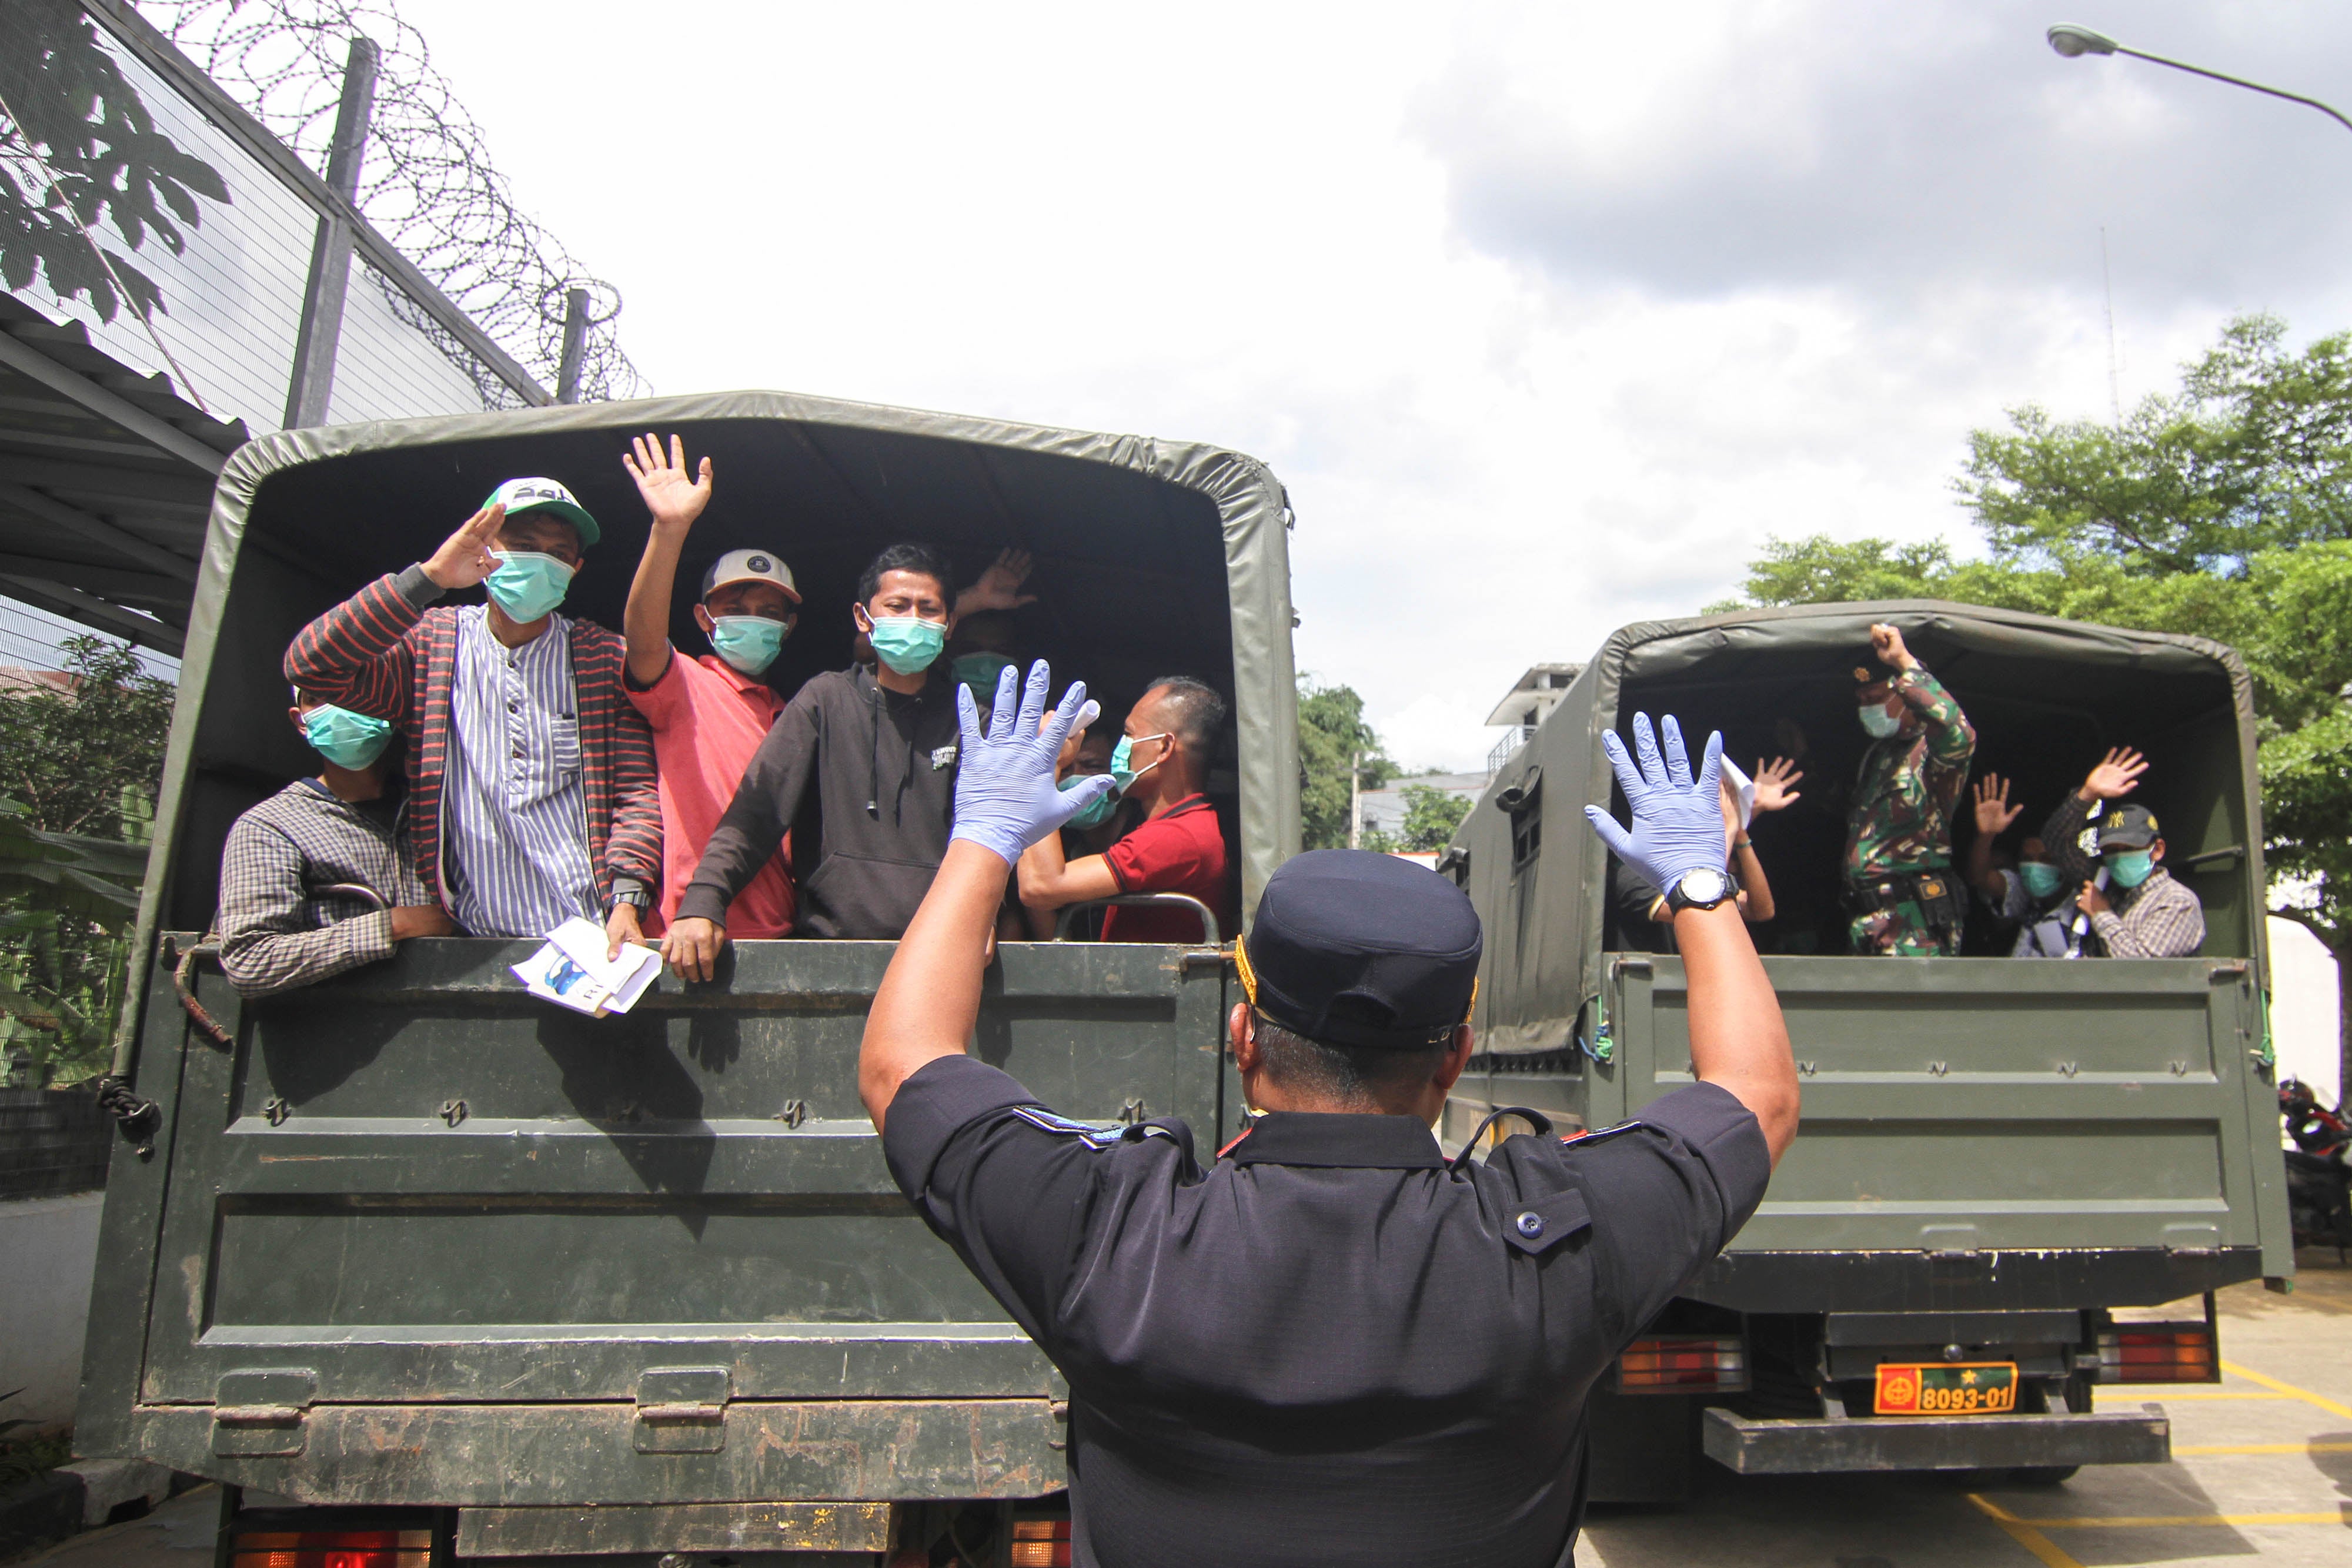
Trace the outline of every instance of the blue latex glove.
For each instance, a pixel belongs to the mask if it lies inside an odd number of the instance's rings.
[[[1693,779],[1678,722],[1670,715],[1663,719],[1664,756],[1646,714],[1636,713],[1633,723],[1638,770],[1614,731],[1604,733],[1601,740],[1634,817],[1630,834],[1601,806],[1586,805],[1585,814],[1608,848],[1646,882],[1662,892],[1673,890],[1685,873],[1697,869],[1726,870],[1726,831],[1718,783],[1722,741],[1719,732],[1710,735],[1697,779]]]
[[[1087,699],[1084,683],[1072,683],[1049,720],[1045,710],[1051,669],[1042,659],[1033,664],[1015,710],[1017,668],[1009,665],[1000,672],[989,733],[982,735],[971,687],[956,686],[961,734],[952,840],[965,840],[989,849],[1013,865],[1028,847],[1060,829],[1072,816],[1112,789],[1114,781],[1107,774],[1083,779],[1064,791],[1055,785],[1056,757],[1071,729],[1091,723],[1099,708]]]

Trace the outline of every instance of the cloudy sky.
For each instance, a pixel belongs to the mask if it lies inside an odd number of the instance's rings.
[[[2303,336],[2352,323],[2352,135],[2311,110],[2128,59],[2061,60],[2042,39],[2053,20],[2352,106],[2352,10],[2318,0],[2042,7],[1982,1],[1512,5],[850,6],[673,0],[657,6],[398,0],[478,120],[522,203],[627,297],[623,341],[660,392],[761,386],[1223,444],[1265,458],[1291,490],[1301,667],[1360,689],[1392,752],[1409,764],[1475,767],[1491,741],[1484,714],[1528,663],[1587,655],[1612,626],[1722,598],[1767,534],[1973,538],[1948,491],[1968,432],[2022,401],[2103,418],[2111,398],[2100,242],[2105,228],[2124,402],[2158,391],[2231,312],[2275,309]]]

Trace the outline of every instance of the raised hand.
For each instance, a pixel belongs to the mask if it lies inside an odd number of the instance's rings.
[[[1805,776],[1790,758],[1774,758],[1768,766],[1759,758],[1754,779],[1755,790],[1752,807],[1753,815],[1761,815],[1783,810],[1800,798],[1801,793],[1791,787]]]
[[[977,580],[960,593],[953,610],[956,618],[982,612],[1013,610],[1036,601],[1036,596],[1019,593],[1034,565],[1030,552],[1007,548]]]
[[[1055,786],[1055,762],[1062,745],[1073,730],[1089,725],[1099,711],[1087,697],[1084,683],[1073,683],[1049,716],[1045,706],[1051,669],[1043,659],[1034,664],[1015,705],[1017,669],[1009,666],[1001,673],[988,732],[983,736],[969,686],[956,687],[961,734],[956,785],[954,840],[969,840],[1000,855],[1011,866],[1024,852],[1113,789],[1109,775],[1093,775],[1064,791]]]
[[[501,503],[480,509],[445,541],[422,566],[425,578],[446,591],[476,587],[498,568],[499,559],[491,548],[503,524],[506,510]]]
[[[1871,626],[1870,634],[1874,656],[1883,664],[1898,672],[1917,666],[1917,660],[1907,649],[1899,629],[1890,623],[1877,623]]]
[[[622,457],[649,510],[656,529],[682,533],[690,527],[709,503],[712,491],[713,464],[708,455],[700,462],[698,478],[689,475],[681,437],[672,434],[668,455],[665,455],[659,435],[651,433],[632,439],[632,451]]]
[[[2009,804],[2010,781],[1996,774],[1987,773],[1975,786],[1973,798],[1976,827],[1979,835],[1990,838],[2007,830],[2022,810],[2022,804]]]
[[[1669,892],[1692,870],[1726,868],[1724,822],[1719,798],[1721,734],[1710,734],[1697,778],[1693,778],[1678,722],[1670,715],[1663,720],[1664,750],[1646,714],[1637,713],[1633,720],[1638,768],[1613,731],[1604,731],[1601,742],[1633,811],[1633,822],[1630,832],[1598,805],[1584,808],[1596,832],[1614,853],[1654,888]]]
[[[2141,754],[2129,747],[2109,748],[2103,760],[2089,772],[2080,792],[2084,800],[2116,800],[2132,793],[2149,765]]]

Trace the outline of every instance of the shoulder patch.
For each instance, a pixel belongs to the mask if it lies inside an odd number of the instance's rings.
[[[1033,1104],[1012,1107],[1013,1114],[1044,1131],[1059,1135],[1076,1137],[1096,1151],[1107,1150],[1119,1143],[1129,1129],[1119,1124],[1099,1124],[1073,1120]]]

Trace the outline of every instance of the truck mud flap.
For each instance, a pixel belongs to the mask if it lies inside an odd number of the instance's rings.
[[[2170,1456],[2168,1418],[2158,1406],[2148,1404],[2137,1412],[2113,1412],[1867,1419],[1747,1419],[1718,1406],[1705,1410],[1702,1429],[1705,1454],[1731,1470],[1744,1474],[1992,1469],[2168,1462]]]

